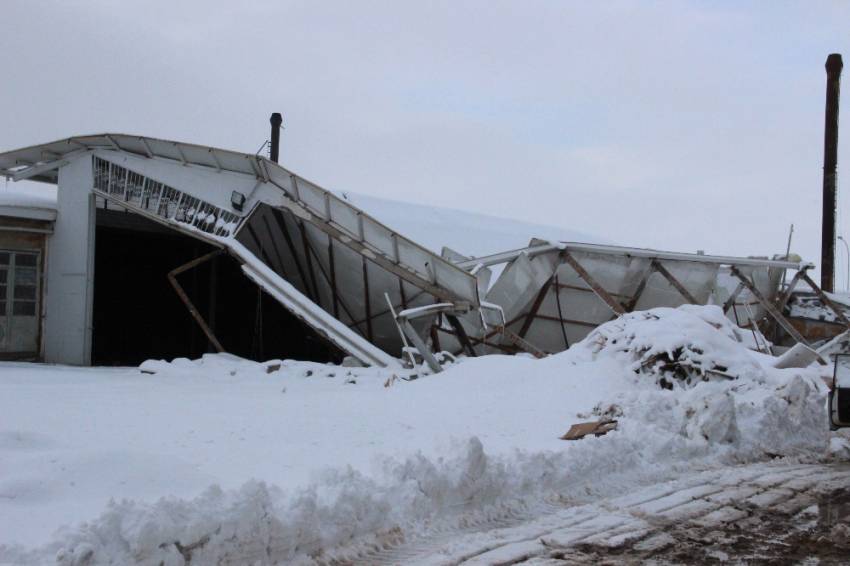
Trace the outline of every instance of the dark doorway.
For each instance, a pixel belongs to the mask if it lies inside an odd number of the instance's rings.
[[[147,359],[196,358],[207,352],[215,351],[168,281],[167,272],[215,249],[210,245],[128,212],[98,208],[97,212],[92,362],[96,365],[136,365]],[[212,329],[226,351],[239,356],[259,360],[285,358],[324,362],[341,360],[341,353],[259,288],[244,275],[238,263],[226,254],[220,255],[178,276],[178,281]]]

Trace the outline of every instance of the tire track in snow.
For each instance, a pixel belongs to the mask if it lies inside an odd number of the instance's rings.
[[[636,493],[596,503],[576,506],[548,503],[531,506],[525,511],[433,532],[413,540],[402,538],[369,552],[349,554],[342,552],[319,562],[325,564],[421,564],[434,565],[513,564],[549,553],[554,549],[584,544],[614,547],[633,541],[650,538],[666,525],[683,521],[719,523],[748,512],[740,508],[782,507],[825,480],[850,481],[850,472],[819,465],[788,465],[761,464],[711,471],[644,489]],[[800,506],[809,501],[801,498]]]

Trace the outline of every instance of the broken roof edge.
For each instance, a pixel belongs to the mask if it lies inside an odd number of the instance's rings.
[[[814,268],[814,263],[800,261],[774,260],[728,256],[718,256],[677,252],[668,252],[646,248],[640,248],[576,242],[563,242],[536,245],[489,255],[460,262],[455,265],[464,269],[470,269],[478,265],[488,266],[501,264],[513,260],[521,254],[532,256],[555,251],[571,250],[629,257],[677,261],[686,261],[726,265],[761,267],[802,270]]]
[[[261,155],[245,153],[216,147],[147,136],[110,132],[79,135],[15,149],[0,153],[0,174],[9,177],[21,170],[15,167],[24,168],[61,159],[71,152],[82,150],[108,149],[127,152],[149,158],[156,157],[179,162],[183,164],[206,167],[216,170],[245,174],[262,179],[262,172],[255,163],[259,160],[271,161]],[[224,167],[216,157],[216,153],[226,156],[236,157],[244,162],[244,166],[239,168]],[[188,159],[182,149],[194,150],[210,155],[210,160]],[[172,154],[154,151],[151,143],[164,145],[176,149]],[[139,146],[127,145],[126,142],[140,142]]]
[[[46,176],[41,172],[45,165],[57,165],[72,153],[87,153],[97,150],[107,150],[124,152],[146,158],[166,159],[184,165],[197,166],[213,170],[247,175],[277,188],[285,195],[309,211],[317,220],[328,223],[334,222],[332,218],[326,218],[326,212],[310,205],[299,197],[297,189],[292,193],[278,182],[270,172],[270,168],[279,170],[284,176],[317,189],[326,195],[326,199],[337,200],[385,231],[393,238],[401,239],[430,256],[430,263],[441,262],[442,268],[462,278],[470,277],[468,296],[458,295],[458,299],[478,304],[477,284],[470,274],[440,256],[438,252],[429,249],[386,225],[363,210],[333,192],[263,156],[219,148],[144,136],[115,133],[102,133],[70,137],[0,153],[0,174],[10,178],[19,175],[26,169],[38,170],[38,174],[27,178],[55,184],[57,180],[50,178],[57,171],[51,167]]]

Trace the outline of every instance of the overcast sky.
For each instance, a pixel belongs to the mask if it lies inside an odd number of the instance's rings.
[[[850,59],[850,2],[662,2],[428,2],[68,1],[4,0],[0,47],[5,63],[0,91],[0,151],[83,133],[118,132],[149,135],[254,153],[268,137],[270,112],[284,114],[281,163],[325,187],[480,212],[571,228],[626,245],[738,255],[783,253],[789,225],[795,223],[794,251],[819,262],[826,55],[836,51]],[[845,88],[839,147],[839,185],[850,186],[840,167],[850,165],[850,87]],[[850,194],[839,194],[839,231],[850,237]],[[844,286],[844,252],[839,242],[838,288]]]

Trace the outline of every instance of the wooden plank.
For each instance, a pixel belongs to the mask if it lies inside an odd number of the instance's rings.
[[[530,308],[520,329],[517,334],[520,338],[524,338],[533,322],[534,318],[543,302],[555,278],[555,273],[550,278],[546,280],[537,295]]]
[[[223,250],[216,250],[188,262],[172,270],[167,274],[167,278],[181,300],[187,308],[190,314],[202,330],[209,341],[215,348],[217,352],[222,353],[224,349],[193,303],[177,280],[176,276],[205,262],[223,253]]]
[[[572,285],[560,283],[556,283],[552,285],[557,288],[560,288],[582,292],[593,293],[592,289],[585,287],[581,287],[576,285]],[[612,297],[627,299],[631,299],[631,297],[629,296],[617,293],[609,292]]]
[[[477,355],[463,326],[455,315],[445,314],[446,318],[454,330],[460,343],[471,357],[476,357]]]
[[[823,303],[827,305],[834,312],[836,316],[846,327],[850,327],[850,322],[839,308],[805,272],[805,269],[797,273],[802,273],[802,279],[804,279],[821,299]]]
[[[562,250],[562,258],[574,269],[579,276],[610,309],[618,315],[625,314],[625,310],[622,304],[616,301],[577,261],[567,250]]]
[[[547,357],[547,353],[533,345],[525,339],[519,336],[506,328],[503,331],[503,335],[513,344],[522,350],[533,355],[535,358],[540,359]]]
[[[685,298],[688,303],[693,304],[699,304],[697,300],[661,263],[656,260],[652,260],[653,267],[657,271]]]
[[[723,306],[723,312],[726,313],[729,309],[733,307],[735,303],[737,298],[741,292],[745,288],[744,284],[739,282],[737,286],[733,292],[729,297]]]
[[[793,291],[800,280],[805,276],[805,268],[797,272],[789,283],[787,288],[777,301],[777,308],[781,311],[786,305]]]
[[[567,349],[569,348],[569,343],[565,328],[564,323],[562,308],[560,297],[560,286],[559,288],[558,283],[557,268],[555,274],[555,292],[556,304],[558,315],[559,323],[564,343],[564,348]]]
[[[548,321],[566,324],[570,324],[588,327],[595,328],[601,325],[603,323],[595,323],[584,321],[561,318],[551,316],[538,313],[535,316],[535,318]]]
[[[653,265],[651,263],[649,268],[642,278],[637,287],[635,293],[625,307],[627,312],[632,312],[637,304],[641,296],[645,289],[649,279],[655,270]]]
[[[753,283],[747,278],[733,265],[731,269],[732,274],[740,280],[743,284],[753,295],[758,300],[761,305],[785,331],[795,339],[795,341],[802,343],[807,346],[810,346],[805,339],[783,315],[761,293]]]

